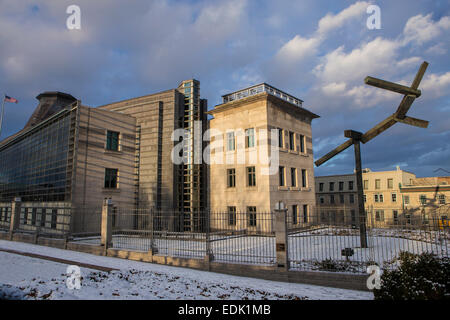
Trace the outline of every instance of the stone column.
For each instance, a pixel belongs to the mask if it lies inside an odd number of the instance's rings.
[[[20,224],[21,204],[21,199],[20,197],[16,197],[12,203],[11,206],[10,226],[10,240],[12,240],[13,235],[14,231],[18,229]]]
[[[103,202],[102,210],[101,229],[101,245],[105,247],[105,250],[112,246],[112,220],[113,204],[111,199],[107,199],[105,198]]]
[[[277,268],[282,269],[286,271],[289,270],[288,248],[287,225],[287,213],[288,209],[284,205],[278,203],[274,211],[275,217],[275,224],[274,226],[275,230],[276,246],[276,250]]]

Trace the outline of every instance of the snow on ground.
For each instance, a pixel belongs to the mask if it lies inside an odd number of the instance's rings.
[[[93,255],[89,254],[17,242],[0,240],[0,249],[7,249],[38,254],[90,264],[118,269],[109,273],[89,269],[81,268],[82,281],[80,290],[68,289],[66,285],[66,264],[23,256],[4,252],[0,252],[0,298],[17,299],[235,299],[239,300],[246,299],[344,299],[348,300],[359,299],[373,299],[373,293],[301,284],[288,283],[241,277],[188,269]]]

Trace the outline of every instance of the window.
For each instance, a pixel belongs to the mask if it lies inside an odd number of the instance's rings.
[[[343,194],[341,194],[339,195],[340,199],[340,203],[342,204],[345,203],[345,199]]]
[[[383,194],[379,194],[380,203],[381,202],[383,202],[384,201]]]
[[[319,183],[319,191],[323,191],[324,183]]]
[[[420,196],[419,200],[421,205],[425,205],[426,203],[426,195],[420,195]]]
[[[248,207],[247,208],[249,220],[249,226],[251,227],[255,227],[257,225],[256,214],[256,207],[252,206]]]
[[[254,129],[252,128],[250,128],[245,130],[246,142],[246,147],[249,148],[253,147],[255,146],[255,142]]]
[[[119,132],[109,131],[108,129],[107,134],[107,139],[106,148],[107,150],[118,151],[119,145]]]
[[[236,225],[236,207],[234,206],[229,206],[228,209],[228,224],[231,225]]]
[[[374,200],[375,202],[379,202],[378,194],[375,194],[374,196]]]
[[[251,187],[252,186],[256,186],[256,180],[255,171],[255,167],[248,167],[246,168],[247,172],[247,186]]]
[[[368,180],[364,180],[363,183],[363,189],[366,190],[368,189],[369,181]]]
[[[340,181],[339,184],[339,191],[343,191],[344,187],[344,182]]]
[[[235,136],[234,132],[228,132],[227,135],[227,151],[234,151],[235,149]]]
[[[329,185],[329,191],[334,191],[334,182],[330,182]]]
[[[352,209],[351,212],[351,221],[353,225],[356,221],[356,213],[354,209]]]
[[[375,215],[375,220],[378,221],[384,221],[384,210],[376,210]]]
[[[411,224],[411,215],[409,214],[407,214],[405,215],[406,221],[408,224]]]
[[[334,195],[330,195],[330,204],[334,204],[335,202]]]
[[[295,136],[294,132],[289,131],[289,149],[294,151],[295,149]]]
[[[284,148],[284,133],[283,129],[279,128],[278,129],[278,145],[280,148]]]
[[[57,209],[52,209],[51,212],[51,227],[52,229],[56,229],[57,225]]]
[[[231,169],[227,169],[227,187],[230,188],[234,187],[236,186],[235,181],[236,183],[235,174],[235,169],[233,168]]]
[[[409,204],[409,197],[410,196],[406,195],[404,197],[404,204]]]
[[[444,204],[446,203],[445,199],[445,195],[444,194],[440,194],[438,198],[439,198],[439,204]]]
[[[354,182],[352,181],[348,181],[348,188],[349,190],[353,190]]]
[[[321,197],[319,199],[320,204],[324,204],[324,199],[325,198]]]
[[[392,193],[391,195],[392,199],[392,202],[396,202],[397,200],[396,193]]]
[[[36,221],[37,215],[36,216],[37,208],[32,208],[31,217],[31,223],[32,225],[36,225]]]
[[[105,168],[105,175],[104,188],[117,188],[118,182],[118,169]]]
[[[303,205],[303,222],[306,223],[308,222],[308,205],[304,204],[306,205]]]
[[[285,186],[285,170],[284,166],[280,166],[279,169],[279,182],[280,186]]]
[[[298,206],[296,205],[292,205],[292,222],[294,225],[298,223]]]
[[[297,187],[297,169],[295,168],[291,168],[291,183],[292,187]]]
[[[302,187],[305,188],[307,187],[307,174],[306,169],[303,169],[301,170],[302,174]]]
[[[305,153],[305,139],[304,135],[300,135],[300,151],[301,153]]]
[[[393,210],[393,219],[394,223],[398,223],[398,212],[397,210]]]
[[[381,183],[380,179],[376,179],[375,182],[375,189],[380,189],[380,185]]]
[[[393,179],[391,178],[389,179],[387,179],[387,185],[388,189],[393,189]]]
[[[354,199],[354,194],[349,194],[349,202],[353,204],[355,202]]]

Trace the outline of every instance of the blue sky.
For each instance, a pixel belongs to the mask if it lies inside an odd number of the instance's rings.
[[[0,0],[0,91],[18,99],[20,104],[7,104],[2,138],[21,129],[37,104],[36,96],[41,92],[58,90],[72,94],[86,105],[95,106],[176,87],[181,80],[193,78],[200,80],[202,97],[207,98],[210,108],[220,103],[221,95],[259,82],[266,82],[304,100],[304,106],[322,117],[313,121],[314,154],[316,159],[344,141],[343,130],[350,129],[364,132],[395,111],[401,99],[400,95],[364,85],[363,79],[368,75],[409,85],[423,60],[431,63],[421,84],[422,96],[414,102],[409,115],[430,121],[429,127],[424,129],[398,124],[362,147],[363,166],[376,170],[394,169],[397,165],[420,176],[446,175],[444,171],[434,172],[440,167],[450,172],[450,58],[450,1],[249,1],[138,1],[96,0],[61,1]],[[315,170],[316,175],[349,173],[354,169],[353,150],[349,150]],[[381,30],[369,30],[366,26],[367,8],[372,3],[381,8]],[[81,30],[68,30],[66,8],[73,3],[81,7]]]

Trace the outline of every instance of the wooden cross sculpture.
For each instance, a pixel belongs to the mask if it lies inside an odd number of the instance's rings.
[[[415,99],[422,95],[418,87],[429,64],[424,61],[418,71],[413,82],[410,87],[379,79],[368,76],[364,80],[366,84],[380,88],[399,93],[404,95],[395,113],[391,115],[363,134],[360,132],[349,130],[344,130],[344,136],[350,139],[325,155],[314,163],[319,166],[332,158],[354,144],[357,191],[359,218],[360,242],[362,248],[367,248],[366,216],[364,208],[363,194],[362,171],[360,147],[360,142],[365,144],[398,122],[423,128],[427,128],[429,122],[424,120],[413,118],[406,115]]]

